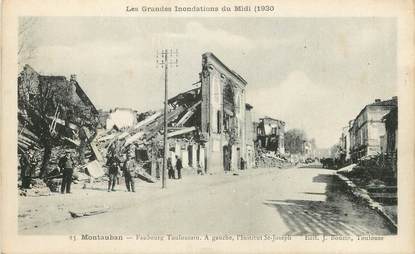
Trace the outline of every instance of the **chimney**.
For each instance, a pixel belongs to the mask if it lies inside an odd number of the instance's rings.
[[[381,102],[381,99],[375,99],[376,104],[377,102]]]
[[[397,96],[393,96],[392,99],[393,100],[397,100],[399,98]]]
[[[70,77],[70,81],[76,81],[76,76],[77,78],[76,74],[71,74]]]

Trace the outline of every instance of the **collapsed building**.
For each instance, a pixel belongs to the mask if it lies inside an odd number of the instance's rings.
[[[204,53],[202,57],[202,70],[200,74],[199,86],[170,98],[168,102],[168,154],[174,166],[176,155],[181,158],[184,168],[192,168],[202,173],[216,173],[234,170],[247,166],[246,160],[250,160],[249,166],[253,164],[253,141],[247,142],[246,137],[246,126],[253,123],[246,123],[245,112],[247,110],[245,100],[245,89],[247,82],[239,75],[227,67],[213,53]],[[154,111],[132,127],[123,131],[112,130],[101,133],[97,139],[99,148],[102,154],[122,154],[128,152],[132,152],[141,164],[148,178],[159,177],[162,166],[163,148],[162,139],[164,116],[163,111]],[[249,142],[250,148],[245,148]]]
[[[273,151],[276,153],[283,154],[285,153],[284,139],[285,129],[285,122],[280,120],[269,117],[265,117],[260,119],[257,129],[257,138],[259,146],[268,150]]]
[[[290,164],[287,159],[289,154],[286,154],[285,149],[285,122],[280,120],[269,117],[264,117],[259,119],[259,122],[254,122],[253,127],[255,130],[255,165],[258,167],[280,167],[278,168],[288,167]]]
[[[135,176],[149,182],[155,182],[161,175],[164,148],[163,144],[164,114],[163,110],[144,112],[139,114],[135,111],[123,109],[99,113],[83,91],[73,75],[69,81],[64,76],[44,76],[35,72],[29,65],[22,72],[18,83],[22,99],[22,104],[19,108],[19,149],[32,150],[33,146],[38,146],[44,153],[52,153],[52,156],[44,156],[44,162],[51,160],[54,167],[59,153],[48,151],[53,149],[49,146],[70,147],[79,152],[79,164],[84,166],[90,176],[99,177],[104,175],[103,167],[110,156],[117,156],[123,161],[129,152],[137,161]],[[252,106],[246,103],[246,80],[228,67],[212,53],[204,53],[202,57],[202,65],[198,86],[168,99],[167,124],[168,154],[174,166],[177,155],[181,158],[183,167],[198,173],[217,173],[252,167],[255,165],[255,149],[256,129],[252,121]],[[33,121],[25,118],[29,110],[37,112],[32,106],[34,98],[38,101],[48,101],[40,106],[48,110],[40,112],[42,121]],[[47,130],[47,135],[39,130]],[[59,137],[57,141],[52,138]]]
[[[57,167],[57,160],[62,154],[62,149],[56,149],[57,147],[76,150],[78,155],[78,163],[83,164],[90,158],[94,156],[89,147],[96,135],[96,128],[98,121],[98,112],[90,100],[77,81],[76,75],[71,75],[69,80],[63,76],[42,75],[37,72],[29,65],[25,65],[18,78],[17,86],[18,90],[18,145],[19,165],[21,177],[32,178],[39,177],[44,178]]]

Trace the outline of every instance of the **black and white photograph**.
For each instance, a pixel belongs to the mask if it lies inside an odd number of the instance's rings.
[[[16,167],[6,169],[14,175],[17,204],[15,217],[18,237],[59,236],[71,241],[124,241],[163,243],[167,241],[202,243],[268,242],[277,245],[297,239],[307,242],[337,241],[342,244],[376,243],[398,235],[408,222],[399,215],[400,209],[408,210],[408,202],[401,200],[402,173],[414,169],[403,165],[401,156],[409,121],[401,122],[402,111],[409,107],[407,93],[402,101],[399,18],[391,16],[277,16],[200,15],[216,12],[273,11],[278,5],[246,6],[202,4],[161,5],[148,3],[120,5],[128,16],[94,15],[22,15],[17,17],[16,38],[17,75],[13,84],[16,98],[15,125],[16,141],[8,144],[10,157],[16,158]],[[180,16],[168,16],[170,12],[181,12]]]

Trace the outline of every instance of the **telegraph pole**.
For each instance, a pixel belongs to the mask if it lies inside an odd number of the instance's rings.
[[[162,176],[162,189],[166,188],[166,177],[167,161],[169,149],[167,141],[167,125],[168,103],[168,72],[169,66],[178,66],[178,50],[173,51],[173,50],[164,49],[157,57],[157,62],[164,70],[165,91],[164,102],[164,143],[163,141],[164,147],[163,165]],[[172,61],[172,57],[174,60],[176,61]],[[158,59],[160,55],[160,60]]]

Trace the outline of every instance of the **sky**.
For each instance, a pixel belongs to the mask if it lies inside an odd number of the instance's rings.
[[[191,89],[198,80],[201,69],[201,55],[206,52],[212,52],[230,68],[247,80],[247,102],[254,107],[255,117],[268,116],[286,121],[287,129],[300,128],[305,130],[309,138],[315,138],[318,147],[326,148],[338,141],[342,127],[347,125],[348,121],[355,118],[362,108],[377,98],[386,99],[396,95],[397,69],[396,63],[397,39],[395,18],[257,18],[247,17],[203,18],[96,17],[43,17],[31,18],[34,22],[20,39],[34,50],[33,58],[21,60],[31,65],[38,72],[47,75],[77,75],[77,79],[92,101],[99,108],[129,107],[141,111],[162,108],[164,92],[163,70],[156,64],[157,52],[165,48],[177,49],[179,66],[171,69],[169,73],[169,96]]]

